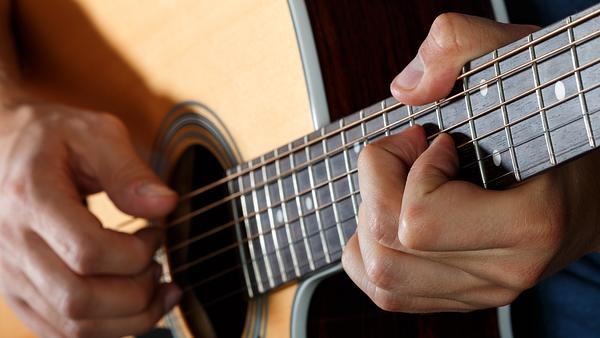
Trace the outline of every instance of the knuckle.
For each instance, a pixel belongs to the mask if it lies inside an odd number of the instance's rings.
[[[139,281],[132,279],[130,279],[132,285],[130,295],[132,300],[137,306],[137,312],[141,311],[147,308],[151,304],[153,295],[155,290],[153,277],[152,275],[144,281]]]
[[[376,289],[374,296],[373,294],[372,300],[379,308],[385,311],[389,311],[391,312],[398,311],[399,309],[398,305],[393,296],[387,292],[384,292],[380,289]]]
[[[15,177],[14,177],[6,181],[2,189],[7,193],[7,195],[18,200],[25,202],[27,201],[29,181],[26,174],[22,173]]]
[[[127,128],[123,121],[114,115],[107,113],[91,113],[91,120],[95,130],[105,136],[113,138],[117,138],[122,137],[127,134]]]
[[[379,257],[372,257],[366,262],[365,271],[368,278],[372,283],[378,287],[385,288],[389,288],[393,286],[394,282],[394,277],[391,273],[389,264],[386,260]]]
[[[383,244],[390,244],[394,242],[396,238],[396,231],[397,217],[393,217],[387,214],[386,210],[381,210],[373,213],[370,213],[371,217],[366,220],[368,229],[371,234],[372,234],[376,241]]]
[[[485,307],[498,307],[510,304],[517,298],[520,293],[514,290],[508,289],[504,289],[493,293],[492,298],[493,296],[493,299],[491,303],[486,305]]]
[[[369,143],[360,151],[357,162],[357,165],[359,173],[363,172],[368,170],[370,165],[374,160],[375,159],[374,157],[375,145],[371,143]]]
[[[465,19],[462,15],[455,13],[444,13],[435,18],[429,33],[424,45],[425,51],[432,51],[437,54],[440,53],[455,53],[466,47],[465,42],[461,39],[461,35],[457,28],[463,23]]]
[[[506,278],[505,283],[510,289],[517,291],[522,291],[530,288],[536,285],[543,271],[542,264],[530,263],[528,264],[524,264],[518,267],[513,267],[511,273],[506,274],[504,278]]]
[[[403,208],[403,209],[398,232],[398,238],[401,244],[408,249],[419,250],[426,250],[431,246],[432,240],[435,233],[432,228],[434,227],[433,222],[426,217],[428,215],[426,207],[418,203],[412,203]]]
[[[74,287],[66,288],[61,292],[62,296],[58,302],[57,311],[61,314],[67,318],[72,319],[80,319],[85,318],[88,310],[88,301],[87,303],[88,296],[83,286]]]
[[[74,273],[81,275],[88,275],[96,272],[95,268],[99,258],[101,256],[100,252],[100,248],[96,241],[90,240],[79,239],[65,250],[67,250],[65,259],[67,264]]]

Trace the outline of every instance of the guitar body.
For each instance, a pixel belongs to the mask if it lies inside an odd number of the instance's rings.
[[[228,168],[309,133],[319,126],[344,116],[388,96],[388,83],[414,55],[436,15],[450,10],[486,16],[492,15],[489,4],[478,1],[385,1],[369,2],[256,0],[246,1],[208,1],[188,0],[147,2],[142,0],[104,1],[100,0],[52,1],[21,0],[14,8],[25,78],[31,88],[50,99],[90,109],[111,112],[124,120],[138,149],[162,176],[182,193],[222,176]],[[499,337],[496,310],[459,314],[414,315],[387,313],[376,308],[342,273],[338,263],[309,277],[248,301],[243,292],[217,307],[203,306],[205,294],[189,291],[181,305],[165,320],[176,337],[206,336],[279,337],[362,337],[385,336],[422,337]],[[90,198],[90,207],[108,227],[128,219],[108,203],[104,195]],[[0,336],[21,337],[32,336],[5,307],[0,306]],[[174,278],[174,265],[185,257],[162,255],[167,278]],[[174,238],[193,236],[197,223],[190,221],[185,229],[169,235]],[[130,231],[140,224],[134,224],[124,229]]]

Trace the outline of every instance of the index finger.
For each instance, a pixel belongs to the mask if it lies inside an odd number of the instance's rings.
[[[414,126],[395,135],[384,138],[367,146],[360,154],[358,165],[359,182],[362,201],[361,209],[365,214],[370,231],[380,244],[390,247],[396,247],[398,243],[397,234],[402,198],[409,169],[413,163],[426,147],[425,130],[420,126]]]
[[[45,199],[43,210],[35,210],[34,223],[30,225],[37,234],[45,240],[52,249],[69,267],[73,271],[81,275],[100,275],[104,274],[121,275],[132,275],[140,273],[151,263],[154,253],[161,244],[163,236],[162,231],[156,228],[147,228],[134,235],[124,233],[104,228],[97,218],[77,200],[71,197],[54,194]]]

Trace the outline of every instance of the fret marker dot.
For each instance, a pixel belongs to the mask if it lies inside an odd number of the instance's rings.
[[[554,92],[557,99],[559,101],[563,100],[565,98],[566,92],[565,86],[563,82],[561,81],[557,81],[555,84],[554,88]]]
[[[307,210],[311,210],[313,207],[313,202],[311,197],[306,197],[305,200],[305,206]]]
[[[358,142],[354,144],[353,151],[357,154],[359,153],[361,149],[360,150],[360,145]]]
[[[483,84],[480,88],[480,92],[483,97],[485,97],[487,95],[488,91],[488,87],[486,83],[485,84],[486,80],[485,79],[481,79],[480,81],[480,85]]]
[[[283,223],[283,213],[281,209],[278,209],[276,212],[276,219],[277,223]]]
[[[492,156],[493,161],[494,165],[498,167],[499,165],[500,167],[501,163],[502,160],[500,152],[498,150],[494,150]]]

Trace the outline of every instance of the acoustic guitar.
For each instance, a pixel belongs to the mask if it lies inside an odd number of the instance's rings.
[[[365,144],[415,124],[424,125],[431,139],[442,130],[454,136],[461,161],[461,177],[491,189],[502,189],[596,148],[600,132],[600,105],[598,65],[600,6],[576,15],[472,61],[464,69],[450,98],[420,107],[407,106],[387,98],[389,82],[413,56],[436,15],[449,10],[492,17],[492,4],[479,1],[372,1],[368,2],[252,0],[246,1],[144,1],[60,0],[48,1],[22,0],[15,3],[14,14],[25,77],[32,89],[52,100],[113,113],[124,119],[139,150],[160,176],[182,195],[176,211],[161,223],[167,231],[167,242],[158,255],[164,267],[164,280],[175,280],[185,292],[181,304],[163,320],[175,337],[512,337],[506,308],[459,314],[416,315],[380,311],[342,274],[339,262],[344,245],[355,230],[360,193],[356,170],[357,157]],[[90,207],[108,226],[128,232],[146,223],[118,213],[102,194],[90,198]],[[6,309],[0,307],[0,337],[30,337]]]

